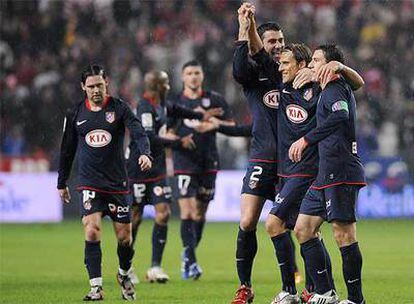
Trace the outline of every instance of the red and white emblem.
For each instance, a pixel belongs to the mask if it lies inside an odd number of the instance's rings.
[[[313,96],[313,92],[312,88],[308,88],[310,89],[306,89],[303,95],[303,96],[308,102]]]
[[[106,112],[105,114],[105,118],[108,123],[113,123],[115,120],[115,112]]]
[[[308,114],[306,110],[298,105],[294,104],[293,104],[286,106],[286,114],[289,120],[294,123],[301,123],[305,121],[308,117]]]
[[[278,90],[272,90],[268,92],[263,96],[263,101],[265,105],[271,108],[277,109],[279,107],[280,93]]]

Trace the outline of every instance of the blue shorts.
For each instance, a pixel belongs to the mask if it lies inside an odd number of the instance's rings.
[[[81,206],[81,213],[82,217],[98,212],[102,212],[104,216],[108,216],[115,222],[126,223],[130,223],[131,219],[130,206],[128,202],[128,196],[125,194],[110,194],[98,192],[90,190],[80,190],[81,200],[80,198]]]
[[[143,205],[150,204],[155,205],[159,203],[170,203],[171,201],[172,191],[165,178],[163,178],[157,181],[147,182],[136,182],[130,184],[133,200],[132,204]]]
[[[335,221],[349,223],[356,222],[356,210],[355,212],[356,203],[360,186],[342,184],[319,190],[318,189],[310,188],[306,194],[301,205],[300,213],[303,214],[322,217],[326,221],[330,222]]]
[[[252,162],[250,161],[245,175],[243,179],[242,194],[249,194],[257,196],[262,197],[269,200],[274,201],[276,192],[276,187],[278,182],[277,169],[277,163]]]
[[[178,198],[187,198],[194,197],[203,202],[208,203],[214,199],[215,189],[216,173],[204,173],[200,174],[177,174],[176,177],[177,182]]]
[[[292,230],[296,223],[302,201],[307,191],[315,179],[315,177],[292,177],[288,178],[280,178],[280,190],[276,197],[271,210],[270,213],[276,216],[280,219],[284,221],[287,228]]]

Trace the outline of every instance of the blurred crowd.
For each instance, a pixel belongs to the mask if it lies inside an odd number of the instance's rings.
[[[236,120],[243,123],[249,122],[250,116],[240,87],[232,78],[232,56],[238,29],[236,12],[241,1],[211,0],[123,1],[113,0],[20,1],[2,0],[0,13],[1,23],[0,48],[1,156],[40,156],[48,158],[54,170],[59,147],[64,109],[83,98],[79,83],[81,68],[92,62],[105,65],[110,77],[110,88],[112,95],[119,96],[134,105],[142,93],[143,74],[151,68],[165,69],[170,75],[175,93],[181,89],[180,73],[182,64],[195,57],[202,63],[206,74],[205,88],[217,91],[224,95],[233,110]],[[414,168],[414,41],[412,32],[414,28],[414,4],[413,0],[391,1],[332,0],[297,1],[276,1],[253,1],[256,6],[258,23],[275,20],[282,26],[288,42],[302,41],[313,47],[326,42],[335,42],[343,48],[348,64],[362,74],[366,83],[365,87],[357,92],[359,123],[359,150],[363,158],[378,157],[401,157],[404,162]],[[243,168],[247,157],[247,143],[246,139],[219,137],[222,154],[222,168]]]

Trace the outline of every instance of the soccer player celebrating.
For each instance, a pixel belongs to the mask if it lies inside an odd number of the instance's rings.
[[[315,285],[315,294],[311,296],[307,303],[338,303],[326,266],[326,255],[317,233],[321,225],[325,220],[332,224],[335,239],[341,252],[343,265],[343,273],[348,292],[348,299],[340,302],[343,304],[356,304],[365,303],[362,291],[361,279],[362,257],[356,237],[356,224],[355,205],[360,188],[366,184],[362,164],[357,153],[356,132],[356,105],[354,95],[350,86],[339,76],[337,80],[321,84],[323,88],[317,107],[317,127],[292,144],[288,154],[292,161],[297,162],[301,160],[308,149],[318,144],[319,154],[319,170],[315,181],[305,196],[300,209],[300,213],[295,228],[295,233],[301,245],[301,252],[305,261],[306,267]],[[335,45],[322,45],[316,49],[312,57],[310,67],[316,71],[324,64],[333,60],[343,63],[343,54]]]
[[[236,259],[237,271],[240,282],[240,286],[232,303],[237,304],[249,303],[253,301],[254,295],[251,286],[251,274],[253,262],[257,249],[256,228],[263,205],[266,199],[273,200],[275,196],[275,190],[277,182],[277,142],[277,110],[280,94],[278,84],[268,77],[253,60],[257,54],[252,58],[249,54],[249,31],[255,26],[251,19],[248,4],[243,4],[238,11],[239,29],[239,34],[233,61],[233,75],[236,81],[242,85],[253,117],[252,138],[249,164],[243,182],[241,201],[241,217],[237,240]],[[257,28],[265,49],[259,50],[278,62],[280,51],[284,46],[284,37],[280,27],[275,23],[266,23]]]
[[[282,276],[282,290],[275,298],[272,303],[293,304],[300,302],[296,292],[294,276],[294,254],[288,234],[288,230],[293,229],[297,219],[301,202],[309,187],[315,179],[318,169],[318,151],[316,146],[307,149],[300,162],[294,163],[289,158],[288,152],[290,145],[316,127],[316,112],[317,102],[321,90],[318,83],[312,82],[307,83],[298,89],[294,89],[294,82],[300,71],[304,69],[311,60],[311,52],[305,44],[291,44],[281,50],[281,56],[278,68],[282,75],[283,86],[278,111],[278,175],[280,179],[280,189],[266,222],[266,229],[272,239]],[[363,86],[363,80],[355,71],[343,65],[342,73],[355,89]],[[322,69],[327,71],[327,76],[337,71],[336,66],[342,63],[332,61],[329,65],[325,65]],[[305,298],[309,292],[313,292],[312,280],[307,276]],[[324,245],[328,272],[331,274],[331,261]],[[274,65],[272,61],[266,56],[262,61],[268,66]],[[338,76],[332,74],[334,78]]]
[[[166,180],[166,162],[165,147],[181,147],[185,149],[192,149],[194,145],[191,134],[181,138],[171,133],[167,133],[167,117],[173,117],[195,119],[209,119],[209,113],[204,111],[204,113],[196,112],[180,106],[166,102],[166,95],[170,88],[168,74],[163,71],[152,71],[145,74],[144,80],[145,90],[136,110],[136,115],[141,121],[144,129],[150,140],[153,162],[151,170],[143,171],[135,160],[140,152],[136,142],[132,141],[129,147],[130,156],[127,162],[128,175],[133,196],[132,213],[132,236],[134,244],[139,226],[141,222],[143,211],[146,204],[154,204],[155,217],[152,235],[152,256],[151,267],[146,274],[146,279],[151,282],[166,283],[169,279],[167,273],[160,267],[163,253],[167,238],[167,224],[171,211],[170,207],[171,189]],[[134,272],[130,274],[133,284],[139,282]]]
[[[70,195],[66,183],[70,174],[73,160],[76,153],[78,162],[78,177],[79,185],[77,189],[81,194],[81,209],[82,219],[85,235],[85,263],[89,276],[91,288],[89,293],[84,297],[84,301],[92,301],[103,300],[101,265],[102,256],[100,243],[101,237],[101,217],[108,215],[113,221],[113,226],[118,242],[117,250],[119,261],[119,269],[117,275],[117,279],[121,287],[122,297],[127,300],[135,300],[134,286],[128,276],[133,255],[133,249],[131,245],[131,234],[130,211],[126,196],[128,190],[123,148],[125,127],[129,129],[132,139],[138,147],[139,152],[135,160],[143,171],[151,168],[150,149],[148,139],[139,121],[123,101],[108,95],[108,81],[104,69],[97,65],[90,65],[82,72],[81,81],[81,86],[87,97],[67,113],[65,120],[63,138],[61,146],[58,181],[58,187],[61,198],[66,202],[70,202]]]
[[[203,272],[197,263],[195,250],[201,239],[204,226],[206,213],[209,203],[214,197],[216,175],[219,167],[218,153],[216,143],[216,132],[209,132],[201,134],[193,132],[200,126],[200,121],[184,119],[173,122],[177,135],[182,136],[192,134],[196,149],[190,150],[181,148],[173,149],[174,170],[177,178],[181,224],[181,236],[184,249],[182,256],[182,279],[198,279]],[[230,112],[227,104],[222,96],[215,92],[203,90],[204,73],[200,63],[194,60],[184,64],[182,70],[183,92],[175,98],[174,102],[190,109],[202,109],[206,111],[213,111],[215,117],[220,115],[223,121],[230,121]]]

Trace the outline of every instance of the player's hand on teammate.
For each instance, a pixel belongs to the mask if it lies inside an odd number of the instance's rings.
[[[161,136],[159,137],[161,137],[168,140],[178,140],[180,137],[174,133],[172,132],[167,132]]]
[[[193,136],[193,134],[189,134],[189,135],[182,137],[181,140],[182,147],[186,149],[192,150],[196,148],[196,146],[192,138]]]
[[[325,64],[319,68],[316,72],[316,76],[321,85],[322,89],[323,88],[327,85],[326,84],[338,78],[338,74],[344,69],[344,65],[341,63],[337,61],[332,61],[326,64]]]
[[[59,193],[60,196],[63,202],[68,203],[69,203],[71,198],[68,187],[67,187],[63,189],[58,189]]]
[[[152,165],[152,163],[150,157],[146,155],[141,155],[138,160],[138,164],[139,164],[141,170],[143,171],[147,171],[151,169]]]
[[[308,145],[308,144],[304,138],[303,136],[302,138],[301,138],[292,144],[289,150],[289,159],[294,162],[300,162],[301,158],[302,158],[303,152]]]
[[[306,84],[312,82],[316,82],[317,80],[317,78],[315,74],[311,69],[307,68],[303,68],[298,71],[292,84],[294,89],[298,89],[302,87]]]

